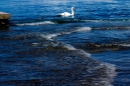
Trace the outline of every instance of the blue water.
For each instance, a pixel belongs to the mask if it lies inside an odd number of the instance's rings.
[[[130,84],[130,47],[130,9],[129,0],[61,0],[12,0],[5,0],[0,2],[0,11],[9,12],[12,16],[9,20],[10,24],[9,25],[8,30],[0,30],[0,85],[3,86],[66,86],[111,86],[109,85],[118,86],[129,86]],[[73,5],[74,9],[76,15],[68,17],[61,17],[57,16],[58,13],[65,12],[71,12],[70,9]]]

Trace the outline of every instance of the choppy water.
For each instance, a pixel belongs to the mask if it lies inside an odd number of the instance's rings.
[[[10,20],[10,25],[8,30],[0,30],[0,85],[5,86],[52,86],[50,85],[59,86],[112,86],[129,86],[130,82],[130,45],[130,9],[129,0],[70,0],[35,0],[5,0],[0,2],[0,11],[8,12],[12,14],[12,18]],[[56,16],[58,13],[66,11],[70,12],[70,8],[75,6],[75,15],[72,17],[60,17]]]

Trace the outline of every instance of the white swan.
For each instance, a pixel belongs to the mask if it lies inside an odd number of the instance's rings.
[[[65,12],[58,14],[58,15],[63,17],[74,16],[74,7],[71,7],[71,13]]]

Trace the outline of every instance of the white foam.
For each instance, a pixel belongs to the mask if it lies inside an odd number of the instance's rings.
[[[60,33],[57,33],[53,34],[43,34],[40,36],[48,40],[53,40],[53,38],[58,37],[56,36],[60,35]]]
[[[99,78],[99,83],[95,82],[95,85],[104,84],[104,86],[113,86],[111,84],[113,80],[116,75],[115,69],[116,71],[115,65],[114,65],[107,63],[101,62],[99,65],[94,67],[95,68],[90,68],[90,71],[88,68],[88,71],[93,72],[91,71],[96,71],[100,69],[104,69],[105,72],[104,72],[106,76],[105,78],[103,77]],[[73,46],[69,44],[65,44],[60,42],[58,43],[59,42],[54,42],[52,41],[51,45],[55,46],[53,47],[58,46],[62,46],[62,47],[67,49],[70,50],[75,51],[77,55],[78,53],[79,55],[87,58],[91,58],[91,54],[86,52],[87,51],[81,50],[83,49],[78,49]],[[42,35],[44,38],[51,39],[54,37],[55,37],[57,36],[62,34],[57,33],[55,34]],[[34,42],[33,44],[35,44]]]
[[[29,23],[17,24],[16,25],[21,26],[30,25],[28,26],[40,25],[52,24],[56,24],[53,22],[49,21],[45,21],[43,22],[39,22]]]
[[[78,27],[78,29],[73,32],[80,32],[89,31],[93,28],[87,27]]]
[[[130,47],[130,44],[121,44],[121,46],[128,47]]]
[[[79,21],[88,22],[100,22],[104,20],[81,20]]]
[[[113,77],[118,73],[115,72],[116,68],[114,64],[105,63],[103,64],[107,65],[107,74],[110,76],[108,77]]]
[[[116,68],[114,64],[104,63],[102,64],[100,64],[100,68],[103,68],[101,67],[106,66],[106,72],[107,78],[103,78],[102,81],[104,84],[105,82],[105,86],[114,86],[110,83],[112,83],[114,78],[117,74],[115,70],[116,70]]]
[[[67,32],[60,33],[60,35],[69,34],[77,32],[87,32],[92,30],[92,28],[90,27],[76,27],[74,30]]]
[[[46,40],[51,40],[56,37],[60,35],[69,34],[76,32],[82,32],[89,31],[93,28],[87,27],[78,27],[78,29],[68,32],[57,33],[51,34],[42,34],[41,37],[48,39]]]
[[[38,43],[32,43],[32,46],[38,46],[40,44]]]
[[[66,44],[63,46],[69,50],[78,50],[76,48],[69,44]]]
[[[91,54],[86,52],[85,51],[81,49],[77,49],[78,53],[79,54],[84,55],[86,57],[91,57]]]

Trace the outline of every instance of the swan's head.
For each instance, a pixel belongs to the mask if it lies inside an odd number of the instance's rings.
[[[70,8],[74,10],[74,7],[72,7]]]

